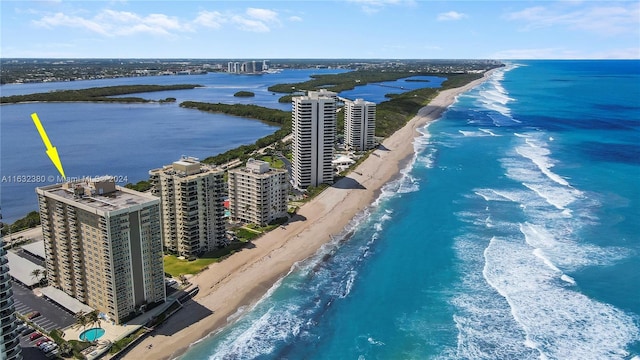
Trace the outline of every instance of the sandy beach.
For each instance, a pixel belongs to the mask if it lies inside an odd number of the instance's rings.
[[[240,307],[249,308],[259,300],[277,281],[288,273],[294,264],[315,254],[322,245],[330,241],[332,236],[340,233],[355,215],[372,204],[385,184],[397,177],[401,169],[414,154],[413,140],[418,134],[416,129],[440,117],[443,111],[454,102],[456,96],[478,85],[488,77],[489,72],[484,77],[463,87],[442,91],[401,129],[385,140],[382,146],[346,177],[300,208],[292,222],[269,233],[254,241],[255,247],[242,250],[220,263],[213,264],[207,269],[189,280],[200,287],[199,293],[161,327],[153,332],[126,355],[124,359],[167,359],[174,358],[185,352],[189,345],[228,324],[228,318],[237,313]]]

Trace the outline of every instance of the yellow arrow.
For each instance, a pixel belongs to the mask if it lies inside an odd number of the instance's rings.
[[[31,116],[34,123],[41,137],[46,148],[46,153],[49,157],[53,163],[64,179],[66,178],[56,147],[52,146],[52,145],[38,117],[37,113],[33,113]]]

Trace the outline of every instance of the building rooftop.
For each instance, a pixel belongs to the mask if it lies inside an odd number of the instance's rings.
[[[74,314],[81,312],[88,313],[92,312],[94,309],[89,306],[84,304],[78,300],[70,296],[63,291],[51,286],[47,286],[40,289],[41,293],[46,297],[52,300],[56,303],[62,306]]]
[[[30,253],[43,259],[45,259],[46,258],[44,242],[42,239],[41,241],[37,241],[29,244],[22,245],[23,250],[24,250]]]
[[[149,175],[154,175],[160,173],[160,172],[166,175],[175,176],[182,178],[198,177],[202,174],[213,172],[223,172],[222,169],[202,163],[196,158],[192,157],[182,156],[180,160],[176,161],[169,165],[166,165],[161,168],[153,169],[149,171]]]
[[[77,205],[82,205],[88,210],[97,210],[103,212],[109,212],[126,209],[141,205],[145,205],[151,202],[158,202],[157,198],[149,194],[139,192],[115,185],[113,177],[102,177],[98,178],[88,179],[36,188],[36,192],[66,203]]]
[[[11,276],[19,281],[25,285],[30,287],[36,285],[40,280],[32,275],[33,271],[37,269],[41,271],[45,271],[45,268],[34,263],[26,259],[19,256],[11,251],[7,251],[7,258],[9,262],[9,272]]]

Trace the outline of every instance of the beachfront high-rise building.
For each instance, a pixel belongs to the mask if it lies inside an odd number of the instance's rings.
[[[319,91],[309,91],[307,95],[293,97],[292,104],[292,151],[293,155],[292,168],[292,177],[293,185],[299,189],[305,189],[311,186],[317,186],[323,183],[332,183],[334,176],[332,164],[336,134],[336,94],[323,89]]]
[[[229,195],[229,205],[230,215],[233,220],[265,225],[279,218],[287,216],[287,205],[289,185],[287,179],[287,172],[283,169],[272,169],[268,163],[260,160],[249,159],[245,167],[228,171]]]
[[[345,100],[344,114],[345,118],[344,123],[344,136],[346,148],[358,151],[365,151],[371,149],[375,146],[375,131],[376,109],[376,103],[365,101],[362,99],[356,99],[355,101]]]
[[[4,241],[0,238],[0,359],[7,360],[15,360],[22,359],[19,335],[16,328],[17,326],[13,297],[11,277],[9,273],[7,254],[4,245]]]
[[[160,212],[160,200],[155,196],[116,186],[114,177],[106,176],[37,188],[40,215],[45,247],[47,277],[49,284],[106,315],[117,323],[125,322],[148,305],[165,301],[165,292]]]
[[[225,241],[224,202],[227,192],[223,177],[223,170],[200,163],[196,158],[188,157],[182,157],[181,159],[160,169],[154,169],[149,172],[152,185],[151,194],[161,197],[162,224],[165,249],[181,256],[196,256],[214,249],[219,246],[223,246]]]

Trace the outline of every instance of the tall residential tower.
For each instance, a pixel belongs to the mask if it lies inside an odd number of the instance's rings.
[[[4,241],[0,238],[0,359],[5,360],[17,360],[22,359],[19,335],[16,329],[17,325],[13,297],[11,275],[10,277],[6,250],[4,247]]]
[[[336,136],[336,93],[324,90],[317,91],[309,91],[307,96],[292,97],[292,134],[293,138],[292,145],[293,158],[292,165],[292,180],[295,187],[303,190],[310,186],[317,186],[323,183],[332,183],[334,178],[332,163]]]
[[[228,174],[229,190],[229,204],[230,214],[232,219],[250,223],[265,225],[279,218],[287,216],[287,205],[289,185],[287,179],[287,172],[283,169],[272,169],[268,163],[260,160],[249,159],[245,168],[229,170]]]
[[[155,196],[116,186],[113,177],[103,177],[36,188],[45,247],[47,278],[50,284],[82,302],[106,314],[117,323],[123,322],[144,310],[148,304],[164,302],[165,294],[160,211],[160,201]]]
[[[362,99],[356,99],[355,101],[345,100],[344,114],[345,118],[344,126],[345,144],[349,150],[364,151],[371,149],[375,146],[375,131],[376,109],[376,103],[365,101]]]
[[[223,177],[225,171],[200,163],[197,159],[190,157],[183,157],[178,161],[159,169],[154,169],[149,172],[152,184],[151,194],[161,197],[162,222],[165,248],[181,256],[196,256],[214,249],[218,246],[222,246],[225,240],[224,203],[227,193]]]

